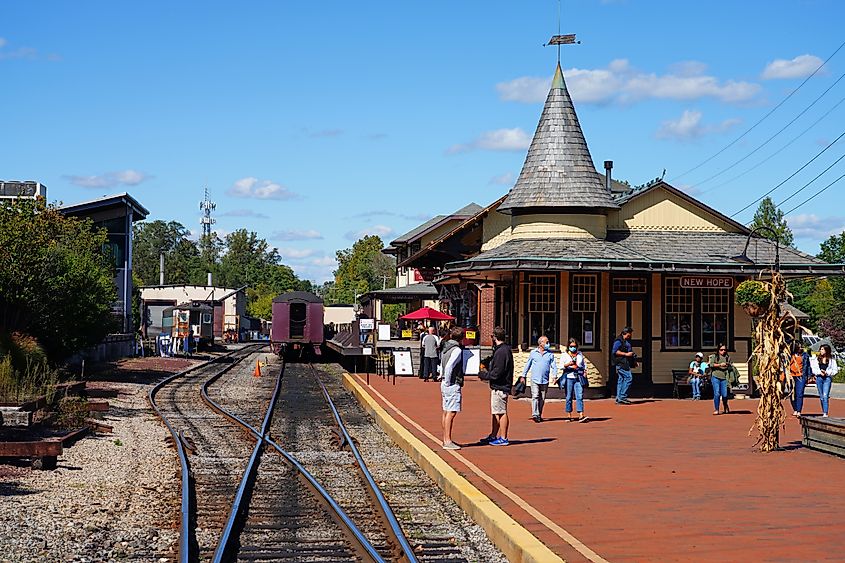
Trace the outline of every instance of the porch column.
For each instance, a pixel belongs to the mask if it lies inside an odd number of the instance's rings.
[[[495,324],[495,313],[496,305],[495,300],[496,290],[494,286],[487,288],[480,288],[479,297],[479,319],[478,328],[480,332],[479,337],[479,344],[484,345],[489,344],[490,340]]]

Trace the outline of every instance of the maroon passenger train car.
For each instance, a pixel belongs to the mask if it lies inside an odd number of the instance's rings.
[[[323,299],[309,292],[295,291],[282,294],[273,299],[272,308],[271,345],[282,355],[305,355],[311,353],[319,356],[324,338],[324,320]]]

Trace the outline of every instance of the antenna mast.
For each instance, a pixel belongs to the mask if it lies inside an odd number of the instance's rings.
[[[212,213],[216,208],[216,203],[210,200],[207,186],[204,191],[204,199],[200,202],[199,207],[203,214],[201,221],[203,237],[210,236],[212,231],[212,225],[216,223],[216,220],[212,217]]]

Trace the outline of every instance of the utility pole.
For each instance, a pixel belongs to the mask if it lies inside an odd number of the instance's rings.
[[[204,199],[200,202],[199,207],[203,214],[201,221],[203,237],[210,236],[212,231],[212,225],[216,223],[216,220],[212,217],[212,213],[216,208],[216,203],[210,200],[207,186],[204,191]]]

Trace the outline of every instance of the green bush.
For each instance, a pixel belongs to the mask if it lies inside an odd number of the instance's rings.
[[[766,283],[755,280],[746,280],[739,284],[735,292],[735,301],[737,305],[753,304],[765,309],[769,308],[771,304],[771,293]]]

